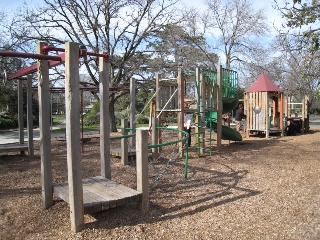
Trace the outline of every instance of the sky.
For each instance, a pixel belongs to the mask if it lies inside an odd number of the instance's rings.
[[[252,1],[255,8],[264,8],[271,22],[275,20],[277,21],[275,22],[279,22],[280,18],[279,13],[278,15],[277,11],[272,8],[273,0],[250,0]],[[44,2],[41,0],[0,0],[1,6],[4,10],[11,10],[23,5],[24,2],[27,2],[29,6],[29,4],[33,4],[37,5],[42,2]],[[181,0],[181,4],[187,6],[191,6],[199,8],[205,8],[204,0]]]
[[[281,26],[282,20],[280,15],[279,12],[272,7],[274,4],[274,0],[248,0],[253,3],[253,7],[256,9],[264,9],[265,13],[267,17],[267,21],[272,25],[279,27]],[[28,6],[33,6],[31,5],[37,6],[41,5],[42,2],[43,4],[43,0],[0,0],[2,10],[10,12],[11,11],[15,11],[20,7],[22,7],[25,2],[26,2]],[[200,10],[202,9],[206,10],[205,0],[180,0],[180,5],[183,7],[188,7],[186,6],[194,7]],[[273,34],[273,32],[275,32],[274,28],[271,28],[271,31],[269,35],[270,39],[272,38]],[[265,39],[265,41],[270,41],[267,39]]]
[[[266,13],[268,17],[268,21],[273,24],[274,23],[279,26],[280,25],[282,21],[280,15],[272,6],[274,4],[274,0],[251,0],[255,9],[265,9]],[[6,11],[10,11],[15,9],[23,5],[24,1],[28,3],[28,5],[32,4],[36,5],[41,4],[42,0],[0,0],[1,6],[1,8],[5,10]],[[191,6],[202,9],[201,8],[205,9],[206,8],[204,2],[206,1],[202,0],[181,0],[181,5],[184,6]]]
[[[273,8],[274,2],[274,0],[251,0],[255,9],[264,9],[267,17],[268,17],[268,21],[272,24],[274,23],[277,25],[275,26],[280,26],[282,21],[281,17],[278,11]],[[181,4],[185,4],[187,6],[192,6],[199,9],[204,9],[206,8],[204,2],[206,1],[204,0],[182,0],[181,3]]]

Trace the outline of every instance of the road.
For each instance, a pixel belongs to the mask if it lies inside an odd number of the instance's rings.
[[[10,131],[0,131],[0,144],[17,143],[19,142],[19,131],[17,130],[12,130]],[[65,132],[51,132],[51,137],[54,138],[65,138]],[[33,139],[36,140],[40,140],[40,133],[39,128],[35,128],[33,131]],[[61,128],[65,128],[65,125],[59,125],[52,127],[52,130]],[[27,131],[25,128],[24,133],[24,139],[26,143],[28,140]],[[85,134],[94,134],[98,133],[98,131],[86,131]]]
[[[0,131],[0,144],[14,143],[18,143],[19,141],[19,131],[15,130],[11,130],[13,131]],[[318,119],[310,119],[310,128],[312,129],[313,127],[317,129],[320,127],[320,119],[316,118]],[[51,137],[54,138],[65,138],[65,133],[63,132],[51,132]],[[33,138],[34,140],[38,140],[40,139],[40,135],[39,128],[35,128],[33,131]],[[51,128],[54,129],[65,128],[65,125],[57,125]],[[28,141],[27,134],[27,130],[24,130],[24,137],[26,143]],[[87,132],[86,130],[85,134],[95,134],[99,132],[97,131],[93,131]]]

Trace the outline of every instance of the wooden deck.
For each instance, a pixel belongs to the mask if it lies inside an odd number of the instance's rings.
[[[247,129],[249,136],[251,135],[255,135],[256,133],[261,134],[266,134],[267,130],[261,130],[251,129]],[[269,129],[269,134],[281,133],[283,132],[282,129],[275,127],[273,127]]]
[[[122,185],[120,183],[109,180],[100,176],[96,176],[98,177],[93,177],[82,180],[83,189],[84,214],[90,213],[97,212],[105,210],[126,204],[137,202],[142,199],[142,193]],[[54,184],[53,187],[54,191],[54,195],[62,199],[69,204],[69,192],[68,183],[61,183],[59,184]]]
[[[11,144],[0,144],[0,152],[11,152],[24,151],[28,150],[28,145],[26,144],[17,144],[19,143],[15,144],[13,143]]]

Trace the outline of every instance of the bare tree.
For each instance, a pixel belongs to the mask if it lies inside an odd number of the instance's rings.
[[[207,0],[208,12],[206,15],[209,20],[208,27],[210,28],[211,38],[217,38],[218,40],[217,48],[222,52],[225,59],[225,64],[226,68],[234,67],[238,64],[237,69],[241,68],[244,63],[251,63],[251,56],[262,48],[261,43],[261,38],[267,35],[268,31],[268,25],[266,22],[266,17],[263,10],[255,10],[252,6],[252,2],[245,0]]]
[[[320,34],[319,22],[320,6],[319,1],[305,1],[302,3],[298,0],[282,2],[280,5],[277,0],[274,0],[275,7],[281,14],[284,18],[285,22],[282,28],[278,29],[278,35],[276,41],[278,49],[286,59],[289,67],[285,70],[288,71],[287,86],[296,94],[308,94],[311,100],[314,96],[320,99],[319,81],[320,67],[320,42],[319,38]]]
[[[273,60],[269,69],[277,69],[277,72],[274,71],[274,75],[279,79],[281,85],[284,91],[286,91],[288,95],[301,96],[308,95],[311,101],[313,99],[313,95],[317,88],[320,83],[319,79],[320,71],[319,52],[314,52],[310,55],[310,49],[300,47],[301,39],[297,38],[297,35],[293,35],[289,33],[284,33],[282,29],[278,34],[274,41],[273,48],[278,52],[278,56]]]
[[[133,0],[129,1],[125,0],[44,0],[44,4],[40,7],[32,10],[27,8],[16,20],[15,26],[17,26],[15,33],[17,38],[23,39],[26,41],[45,41],[54,45],[58,45],[68,41],[78,42],[89,50],[94,52],[103,51],[109,53],[111,66],[111,78],[110,87],[116,87],[121,88],[128,87],[130,78],[143,64],[143,60],[131,61],[138,54],[144,54],[144,49],[150,37],[164,25],[171,21],[174,15],[173,7],[177,0]],[[85,67],[91,80],[90,84],[98,86],[97,59],[91,58],[87,58],[84,62]],[[128,92],[115,91],[110,93],[110,113],[111,131],[116,131],[115,111],[114,107],[117,99]],[[28,34],[19,34],[19,29],[23,28],[28,29]]]

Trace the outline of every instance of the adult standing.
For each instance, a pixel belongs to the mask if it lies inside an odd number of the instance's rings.
[[[240,131],[241,121],[244,119],[246,119],[246,115],[244,113],[243,108],[243,104],[239,104],[239,108],[237,110],[235,115],[236,129],[238,131]]]

